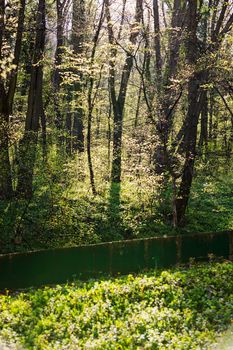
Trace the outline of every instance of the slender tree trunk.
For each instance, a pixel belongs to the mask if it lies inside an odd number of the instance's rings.
[[[138,124],[139,115],[140,111],[141,100],[142,94],[142,88],[143,90],[142,82],[140,82],[140,85],[138,94],[137,105],[136,110],[134,123],[134,127],[137,128]]]
[[[71,156],[72,152],[72,140],[71,136],[72,130],[72,115],[71,108],[72,96],[72,92],[69,86],[68,85],[67,91],[67,95],[66,104],[67,108],[66,113],[66,121],[65,119],[66,127],[66,152],[68,156]]]
[[[88,116],[87,135],[87,148],[88,164],[90,176],[90,181],[93,195],[95,196],[97,193],[95,185],[94,173],[93,168],[91,153],[91,135],[92,117],[92,112],[91,101],[89,101],[89,111]]]
[[[96,124],[97,122],[96,128],[95,135],[96,133],[96,138],[99,139],[100,137],[100,130],[101,120],[101,116],[102,110],[98,108],[96,108]]]
[[[8,137],[9,129],[9,113],[6,94],[3,82],[0,80],[0,199],[7,199],[11,197],[13,193],[12,184],[11,169],[9,153],[9,135]]]
[[[0,199],[6,199],[11,197],[13,193],[12,185],[11,170],[9,152],[9,135],[8,137],[9,129],[9,106],[6,92],[4,82],[2,76],[1,66],[0,68]],[[0,62],[3,57],[2,49],[3,45],[4,32],[5,26],[5,0],[0,0]]]
[[[109,100],[108,117],[108,129],[107,133],[108,149],[108,174],[110,174],[111,156],[111,123],[112,107],[112,102],[110,97],[109,95]]]
[[[207,147],[208,141],[208,94],[206,89],[203,93],[203,106],[201,112],[201,127],[200,134],[199,145],[200,147],[204,146]]]
[[[43,157],[44,161],[46,159],[47,151],[47,128],[46,117],[45,112],[43,106],[43,101],[41,101],[42,110],[41,111],[41,122],[42,138],[42,145]]]
[[[207,150],[208,140],[208,93],[207,89],[203,91],[203,103],[201,113],[201,127],[200,134],[199,143],[200,151],[204,145],[205,148],[205,152]],[[202,42],[203,50],[206,51],[207,47],[207,40],[209,21],[209,17],[205,16],[201,24],[201,28],[202,32],[201,31],[202,38]],[[213,0],[209,0],[208,8],[209,7],[211,7],[211,1]],[[208,72],[206,72],[207,77],[206,82],[208,79]]]
[[[83,121],[84,115],[84,110],[82,106],[80,107],[76,107],[76,108],[73,115],[72,137],[72,150],[82,152],[84,151],[84,125]],[[82,88],[80,84],[75,84],[76,86],[76,91],[80,90],[81,92]],[[81,98],[77,96],[76,98],[79,99]]]
[[[91,139],[92,119],[92,115],[95,101],[95,97],[93,97],[94,80],[93,71],[89,79],[88,98],[88,112],[87,139],[87,150],[88,162],[90,177],[90,181],[94,197],[97,193],[95,184],[94,173],[91,154]],[[91,55],[90,66],[91,64],[91,69],[93,69],[94,61],[98,42],[101,29],[104,17],[104,4],[103,2],[100,17],[96,31],[92,41],[93,45]],[[100,85],[101,79],[102,74],[101,73],[102,68],[101,67],[100,73],[99,80],[96,87],[97,91],[98,91]]]
[[[22,38],[24,25],[25,9],[25,4],[26,0],[20,0],[20,5],[18,17],[18,23],[17,30],[15,47],[14,52],[14,57],[13,62],[12,62],[15,68],[12,71],[10,76],[8,94],[7,99],[8,97],[9,112],[12,113],[13,106],[13,102],[16,88],[18,71],[19,62],[21,50]]]
[[[126,96],[128,85],[129,80],[133,65],[133,52],[127,52],[125,61],[122,72],[120,86],[118,96],[116,96],[115,75],[115,67],[114,60],[116,56],[116,51],[114,47],[115,42],[112,24],[111,20],[109,4],[109,0],[105,0],[106,15],[107,19],[107,23],[109,42],[112,46],[111,52],[110,69],[110,76],[109,80],[110,86],[110,91],[112,102],[113,114],[114,118],[113,141],[113,153],[112,168],[111,177],[113,183],[120,183],[121,179],[121,170],[122,148],[122,139],[123,123],[124,111]],[[134,24],[132,25],[130,37],[129,39],[132,45],[135,45],[139,33],[138,24],[141,22],[143,10],[142,7],[142,0],[137,0],[136,5],[136,11],[135,15]]]
[[[19,160],[18,179],[17,194],[26,198],[31,198],[33,193],[33,173],[36,157],[39,123],[40,118],[43,112],[42,97],[43,69],[42,61],[44,52],[45,38],[45,0],[39,0],[37,17],[36,34],[35,45],[29,93],[28,98],[28,106],[25,125],[25,131],[19,147]]]
[[[160,19],[159,12],[158,0],[153,0],[153,7],[154,19],[154,23],[155,43],[155,49],[156,61],[156,65],[157,83],[158,91],[160,91],[160,88],[162,81],[161,82],[162,76],[162,61],[161,52],[160,33],[160,24],[159,17]]]
[[[211,142],[212,141],[213,135],[213,122],[214,106],[214,99],[213,92],[211,89],[209,99],[209,114],[208,131],[209,131],[208,134],[208,138]]]
[[[75,108],[73,116],[72,137],[72,148],[75,152],[77,149],[80,153],[84,151],[84,125],[83,121],[84,117],[84,112],[82,104],[82,93],[83,89],[82,76],[82,72],[77,72],[79,76],[80,81],[76,81],[74,84],[74,96],[76,100],[76,104],[79,106]],[[74,54],[78,55],[80,58],[84,51],[85,33],[86,16],[85,13],[85,0],[73,0],[73,8],[72,31],[72,41]]]
[[[159,141],[155,151],[155,170],[156,174],[160,175],[164,173],[167,169],[168,164],[166,164],[167,160],[166,148],[173,122],[174,109],[170,108],[176,104],[177,93],[176,89],[172,85],[172,80],[175,76],[177,72],[178,63],[180,54],[180,45],[182,21],[182,17],[184,12],[184,8],[182,8],[182,0],[175,0],[173,7],[171,25],[172,28],[170,34],[169,39],[168,58],[164,73],[163,80],[160,84],[163,86],[159,89],[158,100],[160,108],[159,109],[159,113],[157,125],[157,130],[159,138]],[[157,43],[156,56],[158,56],[158,45]],[[157,70],[163,68],[162,67],[157,67]],[[159,25],[157,23],[157,28]],[[156,31],[156,25],[155,28]]]
[[[61,133],[62,127],[62,114],[60,109],[59,98],[59,94],[61,81],[60,66],[62,62],[62,57],[64,41],[64,20],[65,22],[64,14],[63,9],[64,11],[64,1],[60,0],[56,0],[57,23],[56,40],[55,63],[55,67],[53,75],[54,97],[55,120],[55,124],[59,132],[60,131]]]

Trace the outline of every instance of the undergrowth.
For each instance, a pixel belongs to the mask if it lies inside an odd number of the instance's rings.
[[[61,170],[59,164],[51,166],[52,170],[46,165],[43,172],[35,173],[35,190],[33,198],[28,201],[16,198],[9,201],[0,201],[0,253],[61,247],[68,247],[117,240],[195,232],[217,231],[233,229],[233,173],[231,167],[220,163],[216,170],[216,164],[201,162],[197,163],[197,175],[195,175],[184,227],[173,229],[171,222],[171,201],[172,196],[171,185],[169,181],[163,193],[159,192],[158,183],[154,175],[137,179],[124,175],[121,186],[110,187],[108,178],[104,181],[102,176],[96,177],[97,196],[93,196],[91,192],[88,175],[81,172],[81,164],[73,163]]]
[[[212,263],[206,264],[197,264],[187,268],[178,268],[170,270],[136,275],[130,275],[113,279],[94,280],[84,283],[78,281],[71,284],[40,288],[12,294],[0,295],[0,338],[16,346],[20,345],[25,349],[45,350],[100,349],[112,350],[121,349],[181,349],[208,349],[218,333],[223,330],[232,322],[233,314],[233,263]]]

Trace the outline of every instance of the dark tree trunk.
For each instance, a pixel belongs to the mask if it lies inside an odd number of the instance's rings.
[[[61,132],[62,128],[62,123],[63,123],[61,110],[60,109],[59,98],[59,94],[61,81],[60,66],[62,62],[62,57],[64,41],[64,23],[65,25],[64,4],[65,2],[61,0],[56,0],[57,23],[56,40],[55,63],[55,67],[53,75],[54,97],[55,120],[55,124],[59,132]]]
[[[8,137],[9,129],[9,106],[6,92],[3,79],[1,74],[2,72],[0,66],[0,199],[6,199],[11,197],[13,193],[12,185],[11,170],[9,152],[9,135]],[[0,0],[0,20],[1,18],[0,25],[0,62],[3,57],[2,52],[3,41],[4,35],[5,23],[4,19],[5,15],[5,0]]]
[[[184,221],[184,216],[188,203],[193,177],[194,165],[196,153],[197,130],[201,101],[203,97],[199,99],[200,95],[200,78],[202,73],[193,72],[188,85],[188,102],[187,119],[185,131],[184,147],[185,151],[185,160],[182,177],[176,202],[177,224],[182,225]],[[186,53],[187,63],[195,69],[198,57],[197,23],[197,0],[188,0],[188,7],[187,30]]]
[[[160,91],[162,72],[162,62],[161,51],[160,34],[160,30],[159,11],[158,0],[153,0],[153,7],[154,19],[154,23],[155,43],[155,47],[156,63],[156,67],[157,83],[158,91]]]
[[[69,86],[67,90],[67,94],[66,105],[67,105],[65,125],[66,129],[66,152],[69,157],[72,153],[72,144],[71,140],[72,124],[72,114],[71,110],[72,94],[70,87]]]
[[[24,25],[25,9],[25,4],[26,0],[20,0],[20,5],[18,17],[18,23],[17,30],[15,47],[14,52],[14,57],[13,62],[12,62],[15,68],[12,71],[10,76],[8,94],[7,99],[8,97],[9,112],[12,113],[13,106],[13,102],[16,88],[18,71],[19,62],[21,50],[22,42],[22,38]]]
[[[176,76],[180,52],[181,27],[183,26],[182,19],[185,11],[182,5],[182,0],[175,0],[174,3],[172,12],[171,27],[172,27],[169,38],[168,58],[164,72],[163,80],[159,89],[158,100],[160,106],[157,127],[156,125],[159,138],[159,141],[155,151],[155,170],[156,174],[161,175],[166,171],[168,166],[167,162],[167,158],[166,149],[169,136],[171,128],[172,128],[174,112],[176,104],[177,97],[177,93],[176,89],[172,85],[172,79]],[[156,50],[156,56],[158,56],[158,47]],[[157,67],[157,70],[163,68],[161,67]]]
[[[84,110],[82,106],[80,107],[76,107],[73,115],[73,119],[72,136],[72,149],[75,151],[83,152],[84,150],[84,125],[83,121],[84,115]],[[75,84],[76,86],[76,91],[80,90],[81,92],[82,88],[80,84]],[[79,97],[77,97],[77,100],[81,98]]]
[[[115,66],[113,62],[116,56],[116,51],[113,47],[111,51],[110,70],[110,76],[109,80],[114,120],[113,139],[113,154],[112,167],[111,178],[113,183],[120,183],[121,179],[121,170],[122,148],[122,138],[123,124],[124,110],[127,90],[130,76],[133,65],[133,52],[127,52],[125,61],[122,72],[120,86],[118,96],[116,95],[115,76]],[[136,5],[136,10],[134,24],[132,25],[130,37],[129,39],[132,45],[136,44],[136,41],[139,33],[138,24],[141,22],[143,10],[142,7],[142,0],[137,0]],[[105,0],[106,15],[107,21],[108,32],[109,42],[111,45],[115,44],[114,36],[110,13],[109,2],[108,0]]]
[[[211,142],[212,141],[213,135],[213,122],[214,106],[214,98],[213,91],[210,91],[209,102],[209,113],[208,130],[208,138]]]
[[[95,184],[94,172],[93,167],[91,153],[91,135],[92,117],[92,105],[90,98],[92,96],[89,96],[89,103],[88,101],[89,107],[88,119],[87,132],[87,148],[88,164],[90,177],[90,181],[93,195],[95,196],[97,193],[96,189]]]
[[[199,144],[200,150],[202,150],[203,145],[207,151],[208,139],[208,112],[209,114],[208,107],[208,99],[209,95],[207,89],[203,91],[203,102],[201,112],[201,128],[200,133]],[[201,22],[200,30],[200,34],[202,38],[202,50],[205,52],[207,48],[207,40],[209,21],[209,16],[204,16],[203,20]],[[209,0],[209,5],[207,6],[211,7],[211,4],[212,0]],[[208,72],[206,72],[206,82],[208,79]]]
[[[0,79],[0,199],[7,199],[11,197],[13,193],[12,184],[11,169],[9,153],[9,138],[8,134],[9,130],[9,111],[8,107],[6,94],[3,82]]]
[[[206,89],[203,93],[203,104],[201,112],[201,128],[200,133],[199,146],[202,147],[204,146],[207,147],[208,141],[208,93]]]
[[[41,107],[42,105],[41,114],[41,123],[42,139],[42,144],[43,158],[45,161],[47,154],[47,128],[46,117],[43,105],[43,101],[41,101]]]
[[[43,67],[42,63],[44,51],[45,39],[45,0],[39,0],[37,17],[36,34],[34,53],[29,93],[28,98],[28,107],[26,116],[24,136],[20,142],[19,151],[19,159],[18,180],[17,193],[26,198],[30,198],[33,193],[33,173],[36,156],[39,122],[43,112],[42,97]]]
[[[95,184],[95,180],[93,167],[91,153],[91,142],[92,120],[92,115],[95,101],[95,97],[91,96],[93,95],[94,81],[94,77],[92,73],[89,78],[88,99],[88,108],[87,129],[87,148],[88,164],[90,177],[90,181],[93,195],[95,196],[97,193]],[[103,3],[100,17],[96,31],[92,41],[93,45],[91,54],[91,58],[90,62],[91,68],[93,67],[96,51],[97,46],[102,25],[104,16],[104,3]],[[100,85],[101,79],[101,69],[100,72],[99,80],[96,87],[97,91],[98,91]]]
[[[109,99],[108,116],[108,129],[107,133],[108,149],[108,174],[110,174],[111,158],[111,133],[112,135],[111,130],[111,124],[112,108],[112,101],[110,96],[109,95]]]
[[[84,117],[84,112],[82,104],[82,93],[83,89],[82,76],[82,72],[75,72],[79,74],[79,81],[74,83],[74,96],[76,100],[76,104],[79,106],[75,108],[73,116],[72,137],[72,148],[75,152],[77,149],[80,153],[84,151],[84,125],[83,121]],[[84,53],[85,31],[86,16],[85,13],[85,0],[74,0],[73,5],[72,33],[72,41],[74,54],[80,56]]]
[[[111,174],[112,182],[119,183],[120,183],[121,179],[121,169],[122,149],[122,130],[123,126],[122,124],[123,120],[122,119],[123,115],[123,111],[122,106],[119,106],[117,102],[117,106],[113,107],[114,115],[114,120],[113,141],[113,155],[112,166],[112,170]]]
[[[190,81],[188,88],[188,105],[187,118],[188,120],[186,125],[184,146],[185,152],[185,160],[178,196],[176,202],[177,224],[181,226],[184,222],[184,217],[188,203],[193,177],[194,168],[196,153],[197,129],[199,116],[200,112],[199,111],[198,104],[201,103],[202,97],[199,92],[199,78],[195,73],[193,77]]]

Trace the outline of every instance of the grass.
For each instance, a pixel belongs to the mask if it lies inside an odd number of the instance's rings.
[[[145,274],[130,275],[113,279],[93,280],[86,283],[77,282],[69,285],[59,285],[55,287],[48,287],[0,296],[0,339],[27,349],[43,350],[102,349],[111,350],[126,349],[184,349],[209,349],[219,332],[223,331],[233,320],[233,263],[228,262],[218,263],[212,263],[206,264],[195,264],[188,268],[182,267],[165,271],[156,271]]]

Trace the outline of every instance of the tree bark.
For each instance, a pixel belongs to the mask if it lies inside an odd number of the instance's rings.
[[[126,57],[121,76],[121,79],[118,97],[116,93],[115,76],[115,69],[114,60],[116,56],[116,50],[113,46],[116,44],[113,31],[111,20],[110,11],[109,0],[105,0],[105,7],[106,11],[107,23],[109,42],[112,46],[111,52],[111,56],[109,73],[110,77],[109,80],[114,120],[113,137],[113,154],[112,167],[111,178],[113,183],[121,183],[121,169],[122,147],[122,139],[123,123],[124,111],[127,89],[130,76],[133,65],[133,52],[127,52]],[[135,15],[134,22],[131,28],[130,38],[129,39],[131,44],[135,46],[139,31],[138,26],[141,21],[143,9],[142,8],[142,0],[137,0],[136,5],[136,10]]]
[[[14,68],[11,72],[9,82],[8,94],[7,95],[9,109],[9,113],[12,114],[13,104],[16,87],[17,82],[18,70],[19,63],[21,50],[22,42],[22,38],[24,26],[25,10],[25,6],[26,0],[20,0],[20,4],[18,18],[18,24],[17,28],[16,41],[14,51],[14,57],[13,62]]]
[[[9,106],[3,78],[2,77],[2,71],[0,66],[0,199],[7,199],[11,197],[13,193],[12,185],[11,170],[9,152]],[[5,0],[0,0],[0,61],[2,60],[3,56],[2,50],[4,37],[5,21]]]
[[[182,225],[184,221],[184,217],[189,198],[193,178],[193,174],[196,152],[197,130],[200,109],[200,105],[202,98],[200,100],[200,78],[202,73],[196,71],[196,65],[198,57],[197,23],[197,0],[188,0],[188,7],[187,29],[186,52],[186,57],[188,65],[194,69],[188,85],[188,107],[186,119],[187,119],[185,133],[184,147],[185,151],[185,161],[178,196],[176,202],[177,224]]]
[[[25,130],[24,135],[20,142],[19,149],[19,160],[18,179],[17,194],[26,198],[31,198],[33,193],[33,172],[36,158],[37,142],[38,138],[39,122],[43,112],[42,97],[43,70],[43,66],[42,62],[44,53],[45,39],[45,0],[39,0],[37,16],[36,31],[36,35],[34,53],[29,93],[28,98],[28,105],[25,124]]]
[[[188,87],[188,110],[186,118],[186,125],[184,141],[185,157],[185,161],[178,196],[176,203],[177,215],[177,221],[178,225],[182,225],[184,222],[185,212],[187,207],[190,194],[193,177],[194,166],[196,154],[197,130],[199,116],[204,107],[206,96],[206,91],[200,86],[208,82],[209,69],[198,71],[197,63],[200,55],[199,45],[197,35],[197,0],[189,0],[188,3],[187,29],[188,35],[186,43],[186,58],[189,65],[194,71],[190,79]],[[219,48],[224,38],[225,33],[230,29],[233,23],[233,14],[230,15],[224,27],[224,22],[227,11],[229,9],[230,3],[226,1],[222,3],[220,13],[218,19],[217,16],[216,7],[215,7],[211,24],[211,37],[212,41],[208,49],[209,53],[216,53]]]
[[[202,147],[204,146],[207,147],[208,141],[208,93],[206,89],[203,93],[204,94],[203,99],[203,106],[201,112],[201,128],[200,133],[199,146]]]
[[[177,92],[175,88],[172,83],[172,79],[176,76],[179,58],[181,31],[183,25],[182,20],[184,16],[184,9],[182,6],[182,0],[175,0],[173,6],[171,24],[171,31],[169,36],[168,55],[168,59],[164,71],[163,80],[159,89],[158,100],[159,105],[158,120],[156,127],[159,138],[159,141],[155,151],[155,170],[156,174],[160,175],[164,173],[167,169],[166,159],[168,158],[166,151],[167,144],[171,128],[172,128],[174,112],[175,108],[172,107],[175,103],[177,96]],[[158,49],[157,48],[156,55],[158,55],[157,53]],[[162,66],[159,68],[162,69]],[[159,69],[157,66],[157,70]]]
[[[8,199],[12,197],[13,193],[12,183],[11,170],[9,151],[9,135],[8,137],[9,129],[9,112],[4,84],[0,78],[0,199]]]
[[[88,98],[88,108],[87,129],[87,148],[88,164],[90,177],[90,181],[93,195],[95,196],[97,193],[95,184],[95,180],[92,160],[91,151],[91,142],[92,120],[92,115],[95,102],[95,98],[96,96],[93,97],[94,80],[94,76],[92,71],[89,79]],[[91,58],[90,63],[91,69],[93,68],[96,51],[97,46],[99,38],[100,32],[102,26],[104,14],[104,3],[103,3],[101,11],[100,17],[96,31],[92,41],[93,44],[91,54]],[[98,91],[101,80],[101,69],[100,72],[99,80],[96,87],[97,91]]]
[[[54,97],[55,120],[55,124],[59,132],[61,132],[63,123],[61,110],[60,109],[59,98],[59,94],[61,81],[61,77],[60,66],[62,62],[62,58],[64,41],[64,35],[65,15],[64,11],[65,1],[60,0],[56,0],[57,25],[56,36],[56,40],[55,63],[55,67],[53,75]]]
[[[156,76],[158,91],[160,91],[160,88],[162,81],[161,82],[162,76],[162,61],[161,52],[160,33],[160,24],[159,17],[160,19],[159,12],[158,0],[153,0],[153,4],[154,22],[154,28],[155,40],[154,38],[155,46],[156,66]]]
[[[84,151],[84,125],[83,121],[84,117],[84,112],[82,104],[82,93],[83,89],[82,76],[82,71],[77,72],[79,75],[79,81],[75,82],[73,87],[74,91],[74,96],[77,101],[78,107],[76,107],[73,115],[72,138],[72,148],[75,152],[77,149],[80,153]],[[75,55],[81,56],[84,52],[85,32],[85,25],[86,21],[85,10],[85,0],[74,0],[73,5],[72,33],[72,37],[73,51]]]

